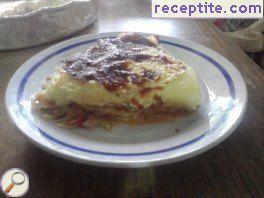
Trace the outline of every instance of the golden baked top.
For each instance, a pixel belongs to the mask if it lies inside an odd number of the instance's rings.
[[[163,65],[167,65],[168,68],[178,62],[173,57],[168,56],[164,50],[158,46],[159,42],[158,37],[146,38],[135,33],[124,33],[116,38],[99,39],[95,45],[83,52],[74,54],[69,56],[63,60],[64,63],[63,70],[72,77],[86,82],[93,80],[98,82],[104,86],[108,91],[114,91],[120,87],[124,87],[129,83],[140,85],[147,81],[158,79],[162,75],[162,71],[152,68],[151,65],[147,67],[141,67],[139,72],[136,67],[131,67],[132,64],[144,62],[155,63],[159,62]],[[178,63],[178,67],[183,65]]]

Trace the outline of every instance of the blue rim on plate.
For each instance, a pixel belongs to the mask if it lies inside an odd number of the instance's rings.
[[[35,123],[28,118],[23,110],[23,106],[20,102],[22,99],[25,86],[29,78],[40,66],[51,58],[61,53],[73,48],[91,43],[103,38],[97,38],[76,43],[60,49],[50,54],[39,61],[30,68],[25,75],[21,81],[17,93],[17,98],[16,98],[18,106],[20,107],[19,111],[23,117],[27,120],[31,127],[36,127],[41,134],[48,139],[58,144],[74,150],[95,154],[101,155],[126,157],[133,156],[138,156],[158,154],[167,152],[175,150],[192,144],[200,140],[205,136],[214,131],[218,129],[218,128],[227,118],[228,113],[232,110],[233,106],[230,106],[227,111],[219,120],[214,127],[204,133],[196,138],[179,145],[164,149],[146,152],[136,153],[116,153],[97,151],[79,147],[69,144],[55,138],[39,128]],[[229,91],[231,96],[235,101],[236,95],[235,89],[233,81],[231,77],[224,67],[222,66],[216,61],[210,57],[203,53],[189,47],[175,43],[161,40],[160,42],[169,45],[181,48],[188,51],[193,53],[201,57],[209,62],[215,66],[221,73],[224,77],[228,85]],[[112,38],[110,37],[102,37],[105,38]]]

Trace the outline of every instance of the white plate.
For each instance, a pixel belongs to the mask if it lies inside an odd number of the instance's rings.
[[[194,156],[211,148],[223,140],[232,133],[242,118],[247,102],[247,93],[244,81],[237,69],[230,62],[220,55],[213,51],[199,44],[170,37],[160,36],[161,44],[164,47],[174,56],[184,61],[195,69],[199,76],[200,80],[203,98],[203,103],[197,114],[184,117],[172,123],[146,125],[140,126],[130,126],[124,125],[115,127],[112,131],[108,132],[101,129],[96,130],[80,129],[66,129],[60,128],[52,121],[43,119],[40,114],[31,110],[31,96],[36,92],[41,89],[41,85],[47,76],[53,73],[61,58],[73,53],[82,51],[91,45],[99,38],[115,37],[118,33],[100,33],[102,34],[86,35],[65,41],[51,47],[34,56],[21,66],[13,76],[8,86],[6,93],[6,105],[11,118],[18,128],[30,139],[37,145],[54,154],[76,161],[84,163],[102,166],[121,167],[142,167],[169,163],[185,159]],[[179,129],[178,133],[175,129]]]

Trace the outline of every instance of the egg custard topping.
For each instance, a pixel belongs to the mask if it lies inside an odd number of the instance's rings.
[[[85,127],[92,128],[101,127],[109,129],[114,125],[119,123],[138,124],[154,123],[171,121],[180,116],[189,114],[195,111],[201,103],[201,97],[200,88],[197,76],[193,68],[169,55],[167,51],[160,46],[158,37],[152,36],[147,38],[135,33],[122,33],[118,37],[114,38],[99,39],[93,46],[83,52],[71,55],[62,60],[62,67],[55,73],[47,78],[42,90],[35,95],[33,101],[34,107],[41,109],[47,117],[57,120],[59,125],[67,127]]]

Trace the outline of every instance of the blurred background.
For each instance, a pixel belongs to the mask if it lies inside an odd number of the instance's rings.
[[[19,49],[42,44],[64,38],[81,30],[88,26],[96,19],[96,15],[98,11],[97,0],[83,0],[79,1],[65,0],[22,0],[18,1],[12,0],[0,0],[0,51]],[[235,19],[218,19],[216,20],[210,20],[216,26],[239,45],[240,48],[264,70],[264,34],[264,19],[257,20],[243,19],[233,20]],[[157,22],[156,24],[157,28],[159,25]],[[162,29],[167,27],[161,26]]]

